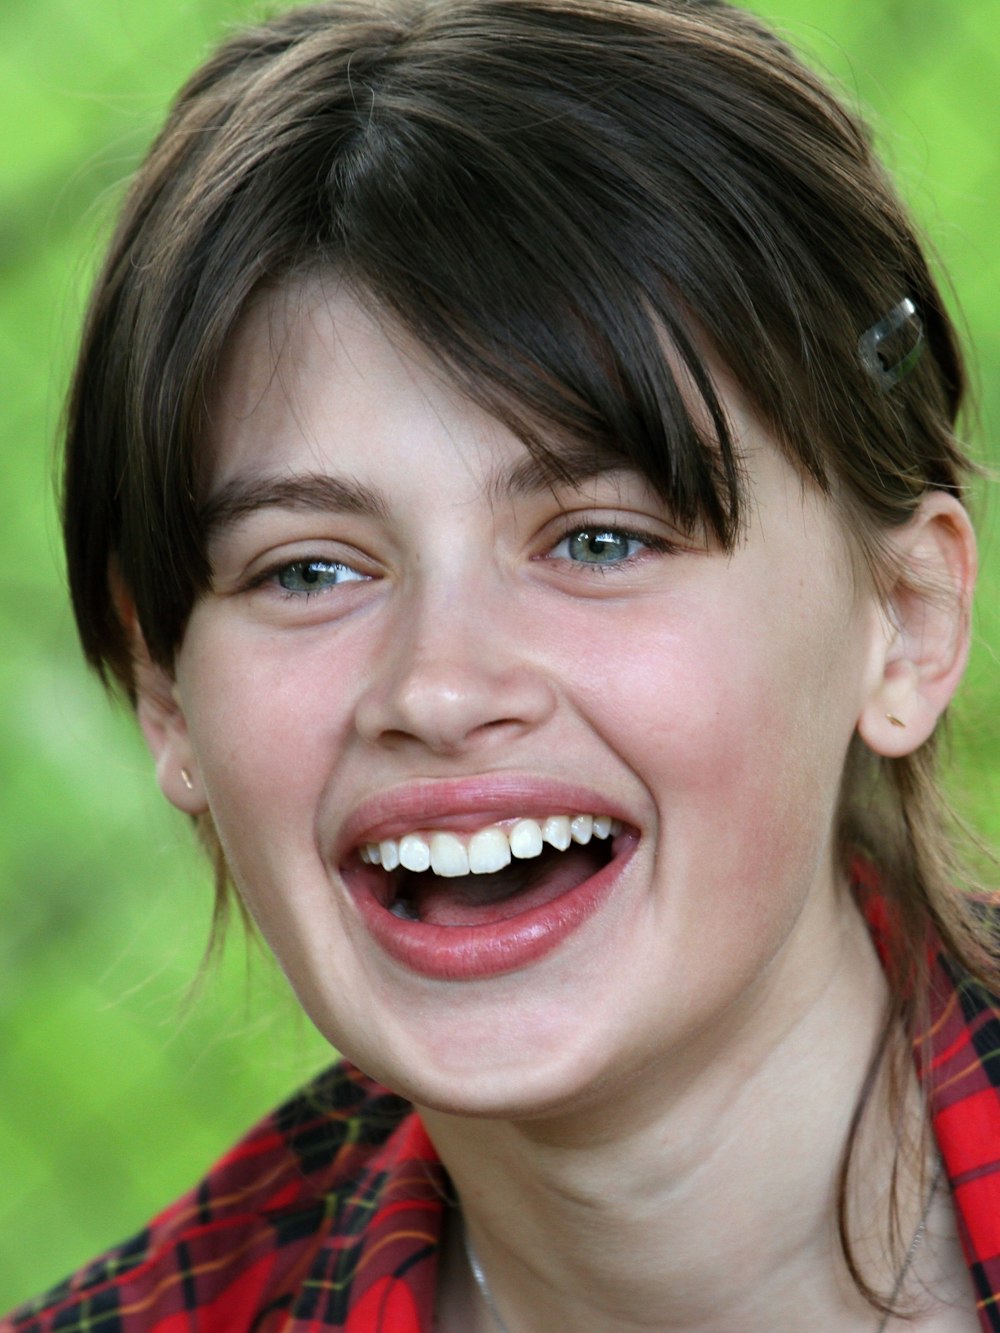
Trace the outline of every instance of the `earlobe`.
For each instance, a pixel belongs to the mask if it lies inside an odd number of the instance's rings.
[[[976,575],[976,547],[972,527],[964,507],[953,495],[935,490],[924,497],[913,517],[890,537],[896,572],[887,600],[884,638],[878,649],[875,676],[858,721],[858,732],[872,751],[890,758],[910,754],[928,739],[952,697],[964,671],[969,649],[971,597]]]
[[[155,763],[157,779],[164,796],[178,809],[192,816],[204,813],[207,808],[197,762],[191,746],[185,717],[172,675],[164,668],[151,662],[144,649],[144,660],[135,660],[137,718]]]
[[[133,599],[116,565],[112,563],[109,573],[109,582],[116,611],[130,643],[137,719],[154,760],[158,783],[164,795],[176,808],[190,815],[204,814],[207,809],[198,767],[190,742],[184,713],[172,673],[152,660],[141,628]]]

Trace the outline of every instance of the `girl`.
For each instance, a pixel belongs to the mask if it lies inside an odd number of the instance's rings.
[[[913,233],[856,122],[760,22],[716,0],[337,0],[298,10],[229,40],[184,88],[131,193],[91,305],[67,421],[65,528],[74,605],[88,660],[133,699],[166,798],[194,819],[215,861],[220,920],[233,885],[313,1021],[345,1059],[247,1136],[199,1185],[134,1239],[0,1327],[17,1330],[330,1329],[412,1331],[851,1330],[1000,1328],[1000,1115],[991,1064],[998,1041],[990,904],[958,892],[934,786],[934,733],[965,666],[976,550],[961,496],[968,465],[953,432],[964,376],[952,329]]]

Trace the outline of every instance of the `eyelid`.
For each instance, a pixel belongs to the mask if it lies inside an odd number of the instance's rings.
[[[304,540],[277,545],[270,550],[256,554],[243,571],[222,582],[235,594],[270,590],[283,597],[306,598],[311,593],[286,589],[279,584],[279,575],[293,566],[305,566],[311,563],[341,567],[354,571],[359,577],[355,579],[344,580],[345,584],[366,583],[379,576],[376,562],[357,548],[340,542],[323,540],[311,542]],[[330,584],[312,591],[319,592],[344,585]]]
[[[249,578],[245,587],[252,589],[272,585],[285,596],[308,596],[325,589],[319,588],[297,592],[282,587],[278,579],[283,572],[298,566],[321,565],[333,569],[349,570],[358,577],[344,580],[349,583],[369,582],[374,576],[371,572],[359,567],[360,562],[326,555],[318,555],[314,553],[276,560]],[[334,587],[341,585],[334,583],[325,586]]]
[[[273,569],[271,577],[278,588],[285,597],[306,599],[348,584],[367,583],[372,577],[353,565],[341,560],[333,560],[307,556],[284,563]],[[297,567],[304,570],[310,567],[320,566],[335,574],[332,582],[319,582],[315,587],[306,586],[296,589],[286,586],[281,577]],[[341,570],[349,576],[343,579],[338,576]]]
[[[595,533],[612,533],[631,541],[639,542],[650,551],[660,554],[667,554],[682,549],[682,544],[654,530],[654,524],[644,527],[633,519],[581,512],[562,516],[552,541],[547,540],[543,558],[550,557],[556,548],[575,534],[588,531]],[[628,568],[632,563],[641,557],[641,553],[637,553],[622,560],[604,565],[599,562],[566,561],[576,567],[608,570]]]
[[[371,532],[364,525],[360,526],[350,517],[332,516],[334,522],[313,513],[287,513],[277,509],[256,513],[228,527],[209,547],[208,553],[213,572],[213,582],[217,588],[232,591],[247,590],[267,580],[274,570],[298,561],[319,560],[351,566],[367,574],[376,574],[382,565],[370,543]]]

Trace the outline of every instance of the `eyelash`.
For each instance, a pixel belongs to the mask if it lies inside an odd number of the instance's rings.
[[[557,557],[580,572],[599,572],[603,575],[630,569],[650,551],[660,554],[670,554],[678,549],[676,544],[657,534],[612,523],[576,520],[572,525],[565,528],[546,554],[547,558],[551,558],[554,551],[575,536],[588,535],[592,538],[611,536],[640,544],[645,549],[633,553],[620,560],[605,564],[598,561],[572,560],[568,557]]]
[[[348,570],[357,576],[342,581],[351,584],[367,582],[370,577],[345,561],[318,556],[307,556],[281,562],[263,571],[248,584],[249,591],[270,586],[282,599],[306,602],[340,584],[336,583],[320,585],[314,588],[306,588],[295,590],[283,587],[279,581],[282,574],[293,569],[319,565],[336,570]]]
[[[609,523],[584,519],[564,528],[555,541],[540,559],[558,559],[582,578],[596,572],[602,576],[631,569],[647,553],[668,554],[677,550],[677,545],[654,533]],[[322,565],[335,569],[349,570],[357,576],[342,581],[349,584],[366,582],[371,577],[344,561],[317,556],[305,557],[282,562],[264,571],[248,585],[252,588],[271,586],[282,599],[306,602],[340,585],[327,583],[313,588],[291,589],[283,587],[279,581],[282,574],[297,567],[301,568],[313,565]],[[553,553],[562,545],[575,537],[588,535],[593,539],[608,536],[639,544],[644,549],[631,553],[622,559],[605,563],[600,561],[574,560],[567,556],[553,558]]]

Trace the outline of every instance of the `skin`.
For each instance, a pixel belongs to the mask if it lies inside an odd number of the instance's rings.
[[[312,281],[257,302],[235,338],[218,386],[209,491],[317,475],[378,493],[379,504],[360,513],[336,504],[268,504],[221,527],[210,542],[214,587],[195,605],[172,677],[147,663],[140,670],[140,714],[166,795],[188,813],[210,810],[241,893],[308,1013],[339,1051],[416,1103],[450,1172],[509,1329],[868,1329],[875,1323],[841,1271],[832,1226],[833,1183],[849,1117],[886,1003],[885,980],[832,852],[832,829],[845,752],[856,729],[873,748],[916,747],[933,726],[960,674],[965,644],[958,613],[930,612],[912,590],[889,605],[854,578],[840,519],[825,499],[802,482],[720,373],[720,385],[744,452],[754,500],[747,536],[730,557],[676,529],[640,476],[617,470],[568,487],[508,485],[524,446],[449,386],[428,356],[335,284]],[[585,785],[639,831],[638,845],[600,911],[541,960],[509,974],[464,982],[431,980],[391,960],[366,932],[340,874],[365,803],[382,793],[451,782]],[[941,495],[897,539],[899,554],[950,578],[958,608],[972,579],[971,535],[958,505]],[[453,1238],[445,1250],[439,1317],[441,1333],[490,1327]],[[965,1301],[949,1202],[939,1196],[921,1275]],[[572,560],[567,535],[586,528],[634,533],[608,569]],[[307,559],[343,566],[342,580],[308,596],[286,589]],[[888,1130],[865,1143],[869,1207],[881,1196]],[[914,1228],[924,1203],[914,1184],[904,1203]],[[895,1271],[878,1251],[876,1276]]]

